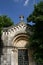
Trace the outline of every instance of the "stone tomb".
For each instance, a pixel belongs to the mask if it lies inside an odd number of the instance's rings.
[[[3,45],[5,46],[3,47],[3,54],[1,55],[1,65],[35,65],[35,63],[34,60],[32,59],[31,52],[29,51],[29,48],[26,47],[27,44],[30,44],[28,43],[28,35],[27,35],[26,28],[27,28],[27,24],[23,22],[20,22],[20,23],[14,26],[12,26],[7,28],[5,28],[2,30],[2,40],[3,40]],[[30,34],[29,30],[28,30],[29,34]],[[29,28],[28,28],[29,29]]]

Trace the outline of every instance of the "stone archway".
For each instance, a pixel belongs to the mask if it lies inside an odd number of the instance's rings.
[[[13,62],[13,65],[18,65],[18,64],[20,65],[18,61],[19,61],[18,58],[20,56],[18,55],[20,51],[19,50],[21,50],[21,52],[23,53],[22,51],[24,51],[25,57],[26,55],[25,52],[27,48],[24,47],[25,47],[28,41],[28,35],[24,33],[21,33],[15,36],[15,37],[13,38],[12,44],[15,48],[12,49],[12,52],[13,52],[12,55],[15,57],[12,57],[13,58],[14,62],[12,61]],[[21,56],[23,58],[21,53]],[[27,65],[29,64],[27,63]],[[27,54],[28,55],[28,54]],[[23,56],[24,56],[24,55]],[[27,56],[28,57],[28,56]],[[23,63],[24,63],[24,62]]]
[[[24,49],[28,42],[28,35],[24,33],[19,33],[21,34],[16,35],[13,39],[12,45],[19,48],[20,46],[22,48],[23,47]]]
[[[15,56],[13,58],[14,59],[14,64],[13,65],[15,64],[15,65],[18,65],[19,63],[18,63],[18,52],[19,50],[24,50],[25,49],[26,50],[27,48],[24,47],[28,44],[28,35],[24,33],[21,33],[15,36],[15,37],[13,38],[13,42],[12,43],[15,48],[13,49],[13,55]],[[29,49],[28,49],[28,58],[29,58],[29,60],[28,62],[27,65],[35,65],[35,62],[33,60],[31,56]],[[22,52],[22,51],[21,51]],[[15,58],[15,59],[14,58]],[[20,64],[21,65],[21,64]],[[23,65],[23,64],[22,65]],[[25,65],[25,64],[24,65]]]

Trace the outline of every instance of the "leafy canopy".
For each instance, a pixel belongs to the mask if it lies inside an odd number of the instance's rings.
[[[0,28],[4,27],[8,27],[14,24],[13,23],[12,21],[8,16],[4,15],[5,16],[0,16]]]
[[[35,23],[36,24],[31,27],[32,29],[33,34],[30,36],[30,45],[29,46],[32,51],[33,49],[33,58],[37,61],[35,62],[42,63],[43,63],[43,1],[34,6],[34,12],[33,10],[32,15],[31,13],[29,17],[28,15],[27,22],[30,22],[31,21]]]

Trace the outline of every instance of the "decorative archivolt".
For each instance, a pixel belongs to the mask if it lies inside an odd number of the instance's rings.
[[[28,41],[28,35],[24,33],[21,33],[17,35],[13,38],[12,43],[12,45],[16,47],[24,47],[26,45]],[[24,46],[23,46],[23,45],[24,45]]]

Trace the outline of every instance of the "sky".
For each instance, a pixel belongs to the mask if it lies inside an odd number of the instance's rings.
[[[34,4],[36,4],[41,0],[0,0],[0,17],[2,15],[6,15],[11,18],[14,23],[16,24],[20,22],[19,16],[23,15],[24,17],[24,21],[26,22],[27,21],[26,18],[33,12],[34,8]]]

